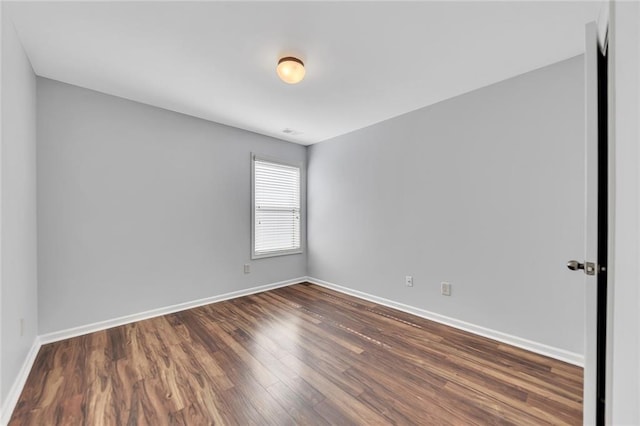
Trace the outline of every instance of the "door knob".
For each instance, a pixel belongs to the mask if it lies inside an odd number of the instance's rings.
[[[568,269],[575,271],[578,270],[584,270],[586,275],[595,275],[596,270],[596,266],[595,263],[591,262],[586,262],[582,263],[575,260],[570,260],[567,264]]]
[[[584,269],[585,266],[584,263],[581,263],[575,260],[570,260],[567,264],[568,269],[575,271],[577,270]]]

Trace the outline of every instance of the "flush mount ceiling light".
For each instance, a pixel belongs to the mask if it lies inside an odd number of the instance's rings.
[[[305,74],[305,70],[303,62],[299,59],[294,57],[282,57],[278,62],[277,69],[277,73],[281,80],[289,84],[295,84],[300,82],[304,78]]]

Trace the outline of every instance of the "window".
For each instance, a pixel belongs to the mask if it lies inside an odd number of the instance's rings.
[[[256,258],[297,253],[301,253],[300,222],[300,193],[301,167],[266,160],[253,156],[253,243],[252,258]]]

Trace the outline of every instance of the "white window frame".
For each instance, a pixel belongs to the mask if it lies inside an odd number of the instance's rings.
[[[304,196],[303,178],[305,171],[302,163],[292,163],[273,158],[252,153],[251,158],[251,259],[259,259],[280,256],[295,254],[300,254],[304,252],[304,206],[303,200]],[[256,253],[255,247],[256,225],[255,185],[255,160],[297,168],[300,170],[298,183],[300,193],[299,208],[300,224],[299,222],[300,232],[300,247],[295,249],[273,251],[265,253]]]

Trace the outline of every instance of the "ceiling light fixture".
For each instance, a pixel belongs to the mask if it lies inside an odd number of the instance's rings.
[[[278,62],[277,69],[277,73],[281,80],[289,84],[295,84],[300,82],[304,78],[305,74],[305,70],[303,62],[299,59],[294,57],[282,57]]]

